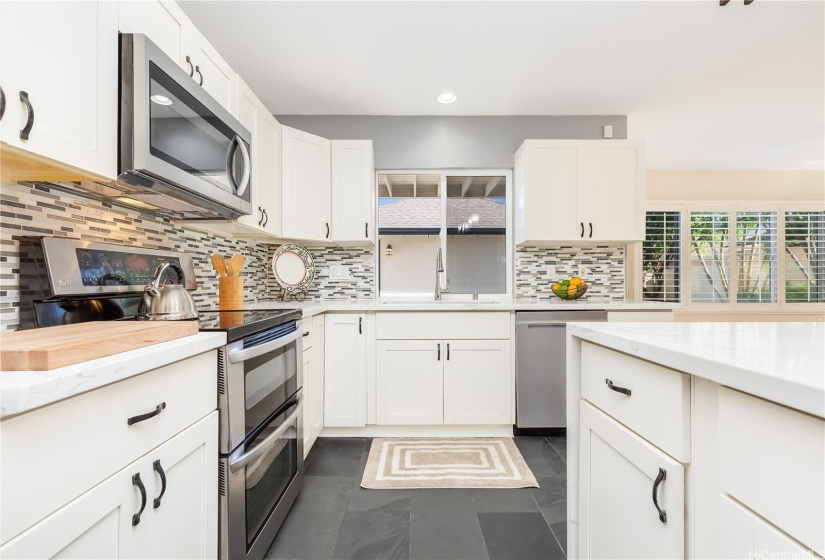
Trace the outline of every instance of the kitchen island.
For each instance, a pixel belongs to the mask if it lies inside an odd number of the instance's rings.
[[[568,326],[567,398],[568,444],[568,557],[761,558],[766,554],[822,555],[825,548],[825,385],[825,325],[814,323],[581,323]]]

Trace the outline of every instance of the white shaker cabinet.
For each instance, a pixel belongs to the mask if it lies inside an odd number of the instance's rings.
[[[304,318],[303,381],[304,406],[303,410],[304,452],[306,458],[323,428],[324,420],[324,336],[324,315],[318,315],[311,318]]]
[[[376,419],[378,425],[425,425],[442,424],[444,419],[443,401],[444,393],[444,372],[443,368],[444,344],[441,340],[378,340],[377,345],[376,396]]]
[[[719,558],[734,560],[750,560],[756,557],[763,558],[813,558],[809,548],[798,542],[738,502],[723,493],[719,498],[719,531],[721,536]]]
[[[217,554],[217,411],[208,416],[121,470],[5,544],[0,550],[2,558],[141,558],[152,559],[175,558],[215,558]]]
[[[331,174],[331,144],[330,140],[289,127],[281,126],[282,214],[282,236],[286,238],[309,241],[322,241],[331,240],[330,194]]]
[[[333,313],[325,315],[324,368],[324,427],[363,427],[366,422],[366,402],[367,330],[365,313]]]
[[[449,340],[445,342],[444,381],[444,424],[486,425],[511,424],[510,398],[510,340]]]
[[[227,110],[231,110],[231,94],[235,73],[217,51],[197,29],[191,22],[184,29],[184,46],[186,53],[185,57],[189,57],[194,68],[192,79],[197,81],[199,85]],[[186,68],[188,72],[190,64],[187,63]]]
[[[0,121],[0,140],[7,144],[84,171],[111,178],[116,176],[118,119],[118,7],[116,2],[1,2],[0,7],[0,83],[6,103],[6,110]]]
[[[331,145],[331,206],[332,240],[336,242],[344,242],[352,244],[374,244],[374,238],[375,178],[373,144],[371,140],[332,140]]]
[[[600,242],[634,242],[644,240],[645,160],[644,144],[640,141],[624,140],[526,140],[516,153],[514,175],[516,204],[515,217],[515,240],[518,245],[547,245],[561,242],[585,245]]]
[[[659,559],[684,557],[684,469],[681,464],[588,403],[581,402],[579,485],[579,533],[578,558],[614,558]]]

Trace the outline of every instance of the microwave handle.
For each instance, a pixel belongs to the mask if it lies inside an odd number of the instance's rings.
[[[226,169],[228,178],[237,196],[242,196],[248,188],[251,174],[251,163],[248,149],[245,143],[236,134],[230,142],[227,152],[226,159]],[[240,149],[243,161],[244,168],[240,183],[236,183],[233,172],[233,157],[236,149]]]
[[[302,414],[303,402],[303,395],[298,398],[298,403],[295,409],[285,420],[280,426],[255,447],[235,458],[230,458],[229,463],[230,471],[235,472],[244,467],[264,454],[272,444],[280,438],[291,426],[294,421]]]
[[[228,352],[228,359],[230,363],[236,363],[251,359],[266,353],[271,352],[288,344],[298,339],[302,336],[300,325],[295,331],[283,337],[246,349]],[[300,357],[301,347],[298,349]]]

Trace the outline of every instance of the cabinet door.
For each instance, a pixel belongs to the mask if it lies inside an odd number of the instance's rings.
[[[231,91],[235,73],[227,63],[198,30],[191,23],[184,28],[184,48],[186,55],[190,57],[195,66],[193,77],[220,105],[231,111]],[[187,71],[190,69],[186,64]]]
[[[755,558],[813,558],[810,549],[795,540],[724,493],[720,498],[720,548],[718,558],[749,560]]]
[[[264,214],[261,208],[266,188],[262,183],[259,171],[262,157],[266,154],[266,148],[259,145],[260,132],[258,128],[259,120],[259,113],[262,107],[259,100],[252,91],[240,77],[235,77],[231,111],[240,124],[251,133],[252,141],[250,152],[252,170],[251,175],[251,187],[250,191],[252,208],[252,215],[238,217],[239,223],[258,231],[263,230]]]
[[[684,471],[681,464],[591,405],[582,400],[581,407],[579,485],[579,557],[584,558],[614,558],[659,559],[684,557]],[[658,506],[666,512],[666,523],[661,521],[659,512],[653,501],[654,495],[658,500]],[[661,469],[665,470],[665,479],[655,486]]]
[[[313,342],[314,360],[309,374],[312,379],[312,386],[317,389],[308,406],[310,413],[307,428],[312,433],[313,443],[320,434],[324,425],[324,368],[325,320],[323,315],[319,315],[312,318],[315,339]]]
[[[217,536],[218,518],[218,413],[215,411],[148,454],[142,471],[147,479],[148,503],[142,520],[145,524],[144,557],[148,559],[185,558],[216,558],[218,550]]]
[[[330,221],[330,141],[326,139],[283,125],[282,130],[282,233],[284,237],[301,240],[331,240]]]
[[[0,7],[0,82],[6,97],[6,112],[0,124],[0,140],[7,143],[92,173],[115,177],[117,164],[118,64],[117,2],[1,2]],[[27,139],[21,138],[21,132],[26,126],[30,113],[21,98],[21,91],[26,93],[34,115]]]
[[[456,340],[446,341],[444,369],[444,424],[475,424],[480,425],[503,424],[512,424],[511,407],[510,342],[502,340]]]
[[[311,424],[311,404],[317,397],[317,393],[324,390],[323,388],[315,386],[311,372],[314,365],[313,354],[313,347],[303,351],[303,376],[304,374],[303,389],[304,404],[303,411],[304,441],[304,459],[308,456],[314,441],[312,430],[309,428]]]
[[[376,398],[377,412],[376,420],[378,425],[423,425],[442,424],[444,420],[443,399],[444,395],[443,362],[445,355],[445,346],[442,341],[422,340],[380,340],[377,344]]]
[[[281,207],[281,158],[280,144],[281,124],[261,105],[258,112],[256,150],[258,161],[255,167],[256,171],[257,182],[255,187],[260,205],[264,212],[263,230],[270,235],[277,237],[281,235],[282,214]],[[257,203],[253,209],[257,208]]]
[[[568,240],[580,240],[582,231],[576,214],[580,168],[581,142],[538,140],[526,142],[517,157],[516,212],[521,215],[517,221],[524,220],[523,225],[524,230],[523,239],[517,239],[517,243]],[[519,223],[517,230],[522,227]]]
[[[138,487],[133,484],[133,475],[138,474],[146,485],[145,459],[140,459],[112,476],[5,544],[0,550],[0,557],[20,559],[27,558],[69,558],[88,559],[139,558],[143,556],[142,544],[145,538],[146,517],[152,504],[148,502],[137,526],[132,525],[132,516],[140,510],[141,498]],[[59,465],[55,465],[55,476],[60,476]]]
[[[373,244],[374,188],[374,180],[373,145],[371,140],[337,140],[331,142],[331,201],[332,239],[337,242],[352,242],[360,244]]]
[[[142,1],[118,1],[119,11],[119,30],[123,33],[140,33],[145,35],[165,53],[184,68],[190,74],[194,73],[194,66],[190,66],[185,60],[184,43],[184,28],[193,24],[174,1],[162,0],[146,0]]]
[[[588,141],[583,152],[579,187],[578,214],[579,222],[584,222],[586,239],[597,241],[644,241],[644,213],[645,188],[644,149],[637,141]]]
[[[366,415],[366,321],[365,314],[328,314],[325,319],[324,425],[330,427],[361,427],[365,425]]]

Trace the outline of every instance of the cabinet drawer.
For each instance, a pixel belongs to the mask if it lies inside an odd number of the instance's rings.
[[[0,485],[3,490],[0,500],[0,542],[4,542],[39,521],[217,408],[217,351],[212,351],[0,422]],[[154,411],[161,402],[166,405],[160,414],[131,426],[126,423],[128,418]]]
[[[625,354],[583,341],[581,348],[582,397],[595,405],[655,445],[683,463],[690,462],[690,380],[689,375],[665,368]],[[626,389],[632,392],[629,396],[615,389]],[[608,385],[608,381],[613,384],[613,389]]]
[[[425,312],[405,311],[403,312],[384,312],[376,314],[376,338],[387,340],[434,340],[438,339],[467,340],[510,340],[510,312],[485,312],[479,311],[457,312]]]
[[[825,420],[818,418],[726,388],[722,386],[719,390],[719,479],[721,488],[737,500],[800,542],[821,554],[825,551],[825,512],[822,507],[822,499],[825,494],[825,481],[822,470],[825,459]]]

